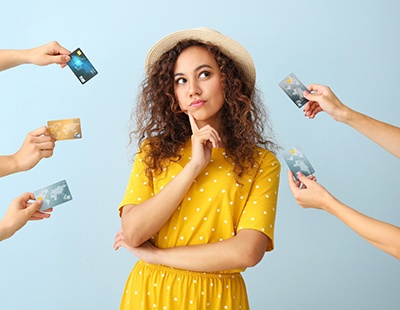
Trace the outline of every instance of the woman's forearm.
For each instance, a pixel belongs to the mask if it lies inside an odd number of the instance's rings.
[[[19,171],[17,166],[17,162],[12,155],[6,155],[4,156],[0,156],[0,177],[1,177],[15,173]]]
[[[236,269],[243,269],[254,266],[262,259],[268,244],[269,238],[261,232],[253,230],[242,230],[235,236],[229,239],[209,244],[188,246],[175,247],[166,249],[156,249],[155,253],[149,258],[151,263],[165,265],[170,267],[193,271],[204,272],[213,272]]]
[[[2,71],[22,64],[26,63],[26,51],[22,50],[0,50],[0,71]]]
[[[349,207],[335,198],[326,210],[335,216],[361,236],[375,246],[399,259],[400,259],[400,228],[390,224],[371,218]]]
[[[400,128],[384,122],[375,119],[356,111],[349,109],[350,110],[346,113],[346,117],[341,120],[344,123],[352,127],[385,149],[396,157],[400,158]]]
[[[184,167],[182,171],[178,174],[159,192],[151,198],[135,206],[125,206],[122,215],[122,226],[127,243],[133,247],[137,247],[157,233],[168,220],[176,209],[192,185],[200,170],[189,163]]]

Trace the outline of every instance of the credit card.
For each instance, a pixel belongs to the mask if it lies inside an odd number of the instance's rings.
[[[70,60],[67,64],[76,76],[81,83],[84,84],[98,74],[97,70],[94,67],[88,59],[80,48],[78,48],[70,54],[71,59]]]
[[[302,172],[305,176],[308,176],[314,173],[315,171],[311,164],[299,146],[295,146],[287,150],[286,149],[283,153],[283,157],[290,170],[291,170],[296,180],[298,180],[297,175],[298,172]]]
[[[48,128],[53,139],[56,140],[61,140],[78,139],[82,138],[81,125],[79,118],[71,118],[73,119],[53,120],[47,122]]]
[[[298,108],[300,108],[305,105],[308,101],[303,95],[304,90],[305,91],[309,92],[305,85],[292,73],[290,75],[285,78],[278,84],[281,88],[289,97],[295,104]]]
[[[44,200],[41,207],[40,210],[43,211],[48,209],[59,205],[73,199],[66,181],[63,180],[56,183],[50,185],[41,189],[34,191],[33,193],[35,196],[36,200],[40,199]]]

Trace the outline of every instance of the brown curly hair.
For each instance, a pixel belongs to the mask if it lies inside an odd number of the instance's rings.
[[[148,70],[146,78],[141,85],[141,92],[138,98],[137,110],[132,112],[132,120],[136,119],[136,129],[130,133],[131,144],[134,137],[138,138],[139,149],[145,148],[147,155],[144,159],[147,168],[146,173],[150,181],[156,175],[161,173],[162,169],[168,165],[169,161],[179,160],[179,150],[192,135],[190,124],[187,115],[181,111],[174,93],[174,68],[176,60],[182,51],[191,46],[199,46],[208,50],[215,57],[222,75],[222,83],[224,92],[225,102],[221,110],[222,125],[220,134],[225,144],[225,150],[229,160],[234,164],[234,172],[239,183],[243,174],[258,166],[256,146],[263,147],[275,153],[277,146],[266,136],[265,131],[267,127],[269,136],[272,136],[272,128],[268,125],[266,112],[258,91],[249,87],[243,77],[241,69],[216,46],[199,42],[194,40],[187,40],[179,42],[174,48],[164,53]]]

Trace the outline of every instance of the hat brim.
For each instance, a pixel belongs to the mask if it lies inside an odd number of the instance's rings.
[[[181,41],[190,39],[198,41],[202,43],[210,43],[220,48],[223,53],[234,61],[241,69],[245,75],[246,80],[251,89],[253,89],[255,85],[256,75],[255,65],[250,55],[244,47],[236,41],[226,36],[215,30],[208,28],[197,28],[193,29],[190,29],[178,31],[170,34],[159,40],[148,52],[145,62],[146,71],[166,52],[173,48]]]

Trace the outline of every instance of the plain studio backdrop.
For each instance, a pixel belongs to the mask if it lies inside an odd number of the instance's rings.
[[[399,189],[399,160],[348,126],[336,122],[323,112],[313,120],[308,120],[277,85],[283,78],[293,72],[307,85],[314,83],[329,85],[343,102],[357,110],[395,125],[400,125],[400,113],[398,88],[400,68],[400,1],[320,1],[180,1],[71,1],[63,2],[41,0],[30,2],[16,0],[3,2],[0,12],[0,49],[21,49],[35,47],[55,40],[72,51],[80,47],[100,73],[83,86],[68,67],[63,69],[55,65],[44,67],[25,65],[0,73],[0,154],[11,154],[18,150],[27,133],[53,120],[77,117],[81,118],[83,138],[75,141],[58,141],[52,158],[43,160],[32,170],[0,179],[0,210],[2,216],[12,200],[23,192],[35,190],[64,179],[68,182],[74,200],[55,208],[50,220],[29,223],[11,238],[0,243],[0,309],[59,309],[118,309],[125,282],[136,258],[125,249],[113,250],[114,235],[121,227],[117,209],[126,188],[136,144],[129,146],[130,115],[144,71],[144,60],[148,50],[160,38],[174,31],[197,27],[211,27],[237,40],[247,48],[256,63],[258,88],[262,90],[278,144],[284,148],[300,145],[315,168],[318,180],[342,201],[369,216],[400,226]],[[324,212],[312,209],[306,210],[297,205],[287,185],[286,164],[281,159],[282,169],[275,234],[275,250],[266,254],[262,262],[244,273],[252,309],[400,309],[399,285],[400,273],[399,261],[369,244],[334,217]]]

